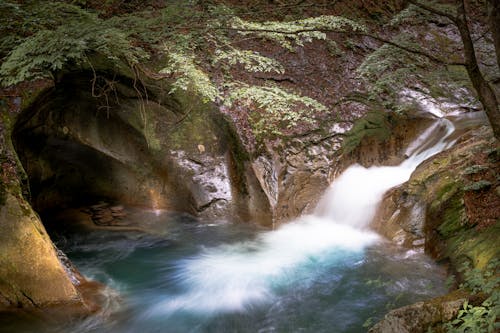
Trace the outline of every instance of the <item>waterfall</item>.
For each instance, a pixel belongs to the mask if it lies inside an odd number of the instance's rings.
[[[180,311],[202,314],[242,311],[255,304],[269,302],[273,299],[276,289],[299,276],[307,276],[314,267],[313,263],[322,260],[327,253],[329,260],[352,255],[362,261],[363,249],[381,240],[379,236],[365,227],[369,224],[383,195],[387,190],[408,180],[411,174],[421,162],[453,144],[450,135],[454,129],[453,124],[445,119],[440,119],[411,144],[406,151],[408,158],[398,166],[365,168],[358,165],[351,166],[332,183],[320,204],[317,213],[302,217],[275,230],[261,233],[251,240],[202,249],[200,253],[190,258],[177,262],[175,269],[177,283],[182,286],[177,294],[163,296],[153,309],[148,309],[148,314],[165,315]]]
[[[376,209],[384,193],[391,188],[407,181],[418,165],[428,158],[451,146],[455,141],[449,139],[454,130],[454,124],[447,119],[441,118],[424,131],[406,150],[407,159],[398,166],[375,166],[368,168],[355,164],[344,171],[332,184],[318,206],[317,214],[328,217],[336,223],[347,224],[359,228],[363,227],[370,223],[375,215]]]

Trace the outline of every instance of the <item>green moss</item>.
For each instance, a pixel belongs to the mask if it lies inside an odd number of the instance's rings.
[[[446,239],[450,237],[465,226],[465,210],[462,197],[461,184],[454,179],[450,175],[439,173],[430,174],[425,181],[426,196],[433,199],[430,200],[429,213],[438,223],[436,228],[440,235]],[[435,165],[429,165],[432,167]]]
[[[149,148],[156,151],[160,151],[161,149],[161,144],[160,139],[156,136],[155,122],[147,122],[145,126],[143,133],[144,136],[146,141]]]
[[[439,188],[436,192],[436,199],[434,202],[439,204],[440,203],[444,201],[449,200],[452,196],[456,194],[460,186],[455,181],[451,180],[447,177],[443,177],[443,179],[447,180],[449,180],[444,183],[444,185]]]
[[[199,143],[207,148],[211,146],[212,142],[205,142],[212,137],[209,135],[213,132],[210,125],[210,121],[207,116],[198,111],[196,115],[188,110],[191,114],[187,114],[180,124],[172,130],[169,136],[169,143],[172,148],[179,149],[189,147],[195,149]]]
[[[441,214],[442,222],[438,229],[439,233],[444,237],[447,238],[451,236],[458,231],[464,228],[465,223],[464,222],[465,218],[464,217],[465,215],[463,202],[460,196],[455,196],[449,200],[446,201],[438,208],[442,210]]]
[[[464,188],[465,191],[479,191],[483,190],[488,189],[492,186],[492,183],[486,180],[479,180],[481,181],[474,182],[467,185]]]
[[[463,172],[464,175],[467,175],[476,174],[486,170],[488,170],[488,166],[480,165],[473,165],[471,166],[466,168]]]
[[[178,107],[184,114],[179,117],[181,119],[166,133],[167,137],[166,140],[172,149],[191,149],[195,152],[198,145],[202,145],[208,150],[215,148],[218,149],[218,134],[215,129],[213,118],[213,106],[209,103],[202,103],[198,97],[186,93],[179,90],[172,96],[179,106]]]
[[[471,262],[473,267],[481,270],[485,268],[488,263],[493,259],[498,258],[500,254],[498,243],[498,237],[500,234],[500,226],[498,223],[480,231],[475,228],[464,230],[458,234],[447,240],[448,248],[447,254],[451,259],[455,267],[459,267],[467,260]]]
[[[390,117],[386,112],[380,111],[371,111],[355,122],[352,128],[347,134],[344,140],[342,149],[344,153],[349,153],[355,150],[365,138],[374,138],[382,142],[388,139],[392,133]]]

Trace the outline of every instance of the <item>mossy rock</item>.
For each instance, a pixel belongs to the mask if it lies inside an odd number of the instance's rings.
[[[448,181],[442,182],[436,190],[434,198],[429,207],[429,214],[440,220],[440,223],[437,229],[440,235],[445,238],[451,237],[455,233],[465,227],[466,223],[465,209],[461,189],[461,184],[449,178]],[[448,177],[443,177],[441,179],[445,179]]]
[[[365,138],[374,138],[382,142],[386,140],[390,137],[392,131],[391,128],[391,115],[383,111],[371,111],[355,122],[351,130],[347,134],[343,143],[343,147],[342,148],[344,153],[349,153],[355,150]]]
[[[455,267],[459,267],[466,261],[472,262],[472,267],[483,270],[492,259],[499,258],[500,254],[500,249],[498,245],[498,237],[500,234],[500,226],[498,223],[480,231],[474,228],[464,230],[447,240],[447,245],[448,247],[447,254],[453,262]]]

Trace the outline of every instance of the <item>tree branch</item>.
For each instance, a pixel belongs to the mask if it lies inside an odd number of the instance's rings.
[[[436,15],[448,18],[450,20],[454,23],[456,23],[457,19],[457,17],[451,14],[440,10],[428,5],[418,2],[420,1],[412,0],[406,0],[409,2],[408,3],[412,4],[417,7],[425,10]]]
[[[422,50],[416,49],[402,45],[384,38],[374,35],[366,33],[362,33],[361,35],[378,41],[389,45],[397,48],[406,52],[416,54],[423,56],[436,63],[444,65],[466,65],[462,62],[449,62],[434,56]]]
[[[220,27],[216,29],[223,30],[234,31],[239,32],[270,33],[274,33],[286,35],[296,35],[301,33],[314,32],[329,32],[334,33],[356,35],[370,38],[375,40],[392,46],[407,52],[420,55],[425,57],[436,63],[444,65],[464,65],[464,62],[449,62],[434,56],[422,50],[416,49],[402,45],[387,39],[365,32],[349,31],[329,29],[322,28],[318,29],[313,28],[297,29],[293,31],[288,31],[273,29],[245,29],[226,27]]]

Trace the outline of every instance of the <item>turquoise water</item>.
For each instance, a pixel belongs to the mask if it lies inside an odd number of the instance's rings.
[[[163,212],[132,210],[127,218],[130,224],[147,228],[148,233],[113,231],[73,232],[53,234],[52,238],[84,275],[107,286],[102,311],[90,317],[61,322],[55,318],[28,316],[19,320],[0,317],[0,332],[60,332],[103,333],[206,332],[363,332],[391,309],[446,293],[444,271],[423,254],[396,247],[368,229],[383,194],[390,188],[406,181],[419,163],[454,143],[448,139],[454,128],[450,121],[443,119],[430,127],[410,147],[409,157],[398,166],[365,168],[355,165],[347,169],[328,189],[314,215],[304,216],[275,230],[262,230],[255,226],[221,221],[199,221],[184,215]]]
[[[444,272],[423,255],[395,247],[369,232],[348,230],[343,226],[325,231],[322,221],[304,219],[277,231],[266,231],[250,225],[223,223],[205,224],[183,215],[164,214],[157,216],[148,211],[135,216],[155,223],[160,236],[147,235],[138,233],[99,231],[59,238],[58,243],[82,273],[109,286],[108,303],[102,313],[79,321],[24,324],[16,326],[16,332],[139,332],[143,333],[160,332],[366,332],[364,325],[379,319],[390,309],[444,293]],[[319,237],[316,241],[301,243],[300,239],[329,233],[338,233],[335,237]]]

